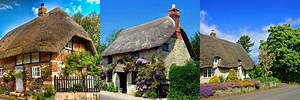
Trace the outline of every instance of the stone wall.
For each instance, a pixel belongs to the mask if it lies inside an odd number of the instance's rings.
[[[100,92],[95,93],[93,92],[81,92],[71,93],[67,93],[57,92],[55,95],[55,100],[100,100]]]

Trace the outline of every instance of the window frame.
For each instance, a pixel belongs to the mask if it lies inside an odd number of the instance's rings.
[[[72,40],[74,39],[72,39],[63,47],[67,50],[73,50],[73,41]]]
[[[41,67],[39,66],[32,66],[32,71],[31,69],[32,74],[31,72],[32,76],[31,74],[32,78],[40,78],[41,76]],[[36,72],[39,72],[39,75],[36,74]],[[35,70],[38,68],[40,70]]]
[[[213,60],[213,64],[215,64],[213,65],[218,64],[219,58],[218,57],[214,57]]]
[[[139,58],[140,57],[139,52],[134,52],[131,54],[131,58],[135,58],[135,57]]]
[[[215,71],[214,73],[215,69],[213,68],[207,68],[203,69],[203,77],[205,78],[209,78],[213,76],[214,76]]]
[[[164,43],[162,46],[162,51],[170,52],[169,51],[169,43]]]

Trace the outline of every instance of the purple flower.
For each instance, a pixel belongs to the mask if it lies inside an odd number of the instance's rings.
[[[138,58],[135,63],[138,64],[142,64],[143,60],[144,59]]]
[[[203,97],[208,98],[206,97],[213,96],[214,95],[214,91],[211,89],[213,88],[200,86],[200,96]]]
[[[145,83],[145,80],[141,80],[141,83]]]
[[[143,60],[141,64],[144,65],[148,64],[148,61],[144,60]]]
[[[145,86],[144,84],[143,89],[147,89],[148,88],[146,84]]]

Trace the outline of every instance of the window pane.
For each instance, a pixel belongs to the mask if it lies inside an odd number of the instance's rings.
[[[30,54],[25,54],[23,58],[23,63],[26,63],[24,64],[29,63],[30,63]]]
[[[17,56],[16,66],[17,65],[23,64],[22,63],[22,55],[21,55]]]
[[[204,69],[204,77],[207,77],[207,69]]]
[[[35,52],[37,53],[32,53],[31,55],[31,59],[32,61],[30,62],[39,62],[39,52]]]

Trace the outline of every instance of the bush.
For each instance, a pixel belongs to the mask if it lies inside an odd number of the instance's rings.
[[[249,76],[252,78],[264,77],[263,76],[264,72],[260,66],[259,65],[254,68],[254,69],[249,72]]]
[[[118,91],[118,87],[115,87],[113,82],[110,82],[107,88],[108,91],[117,93]]]
[[[255,78],[258,80],[263,83],[268,82],[274,82],[278,83],[279,81],[279,79],[271,76],[272,77],[261,77]]]
[[[230,88],[237,88],[241,87],[239,83],[231,82],[225,82],[223,83],[217,83],[205,84],[201,84],[201,87],[209,87],[214,90],[224,90]]]
[[[220,81],[219,77],[215,76],[214,76],[210,78],[209,83],[220,83]]]
[[[220,82],[223,83],[225,82],[225,80],[223,76],[221,76],[223,75],[219,76]]]
[[[152,91],[149,95],[150,99],[156,99],[157,97],[157,93],[154,91]]]
[[[142,92],[138,91],[137,90],[134,94],[135,97],[141,97],[142,96]]]
[[[202,87],[201,85],[200,90],[200,96],[203,97],[208,98],[209,96],[213,96],[214,94],[214,90],[213,92],[212,88],[208,87]]]
[[[200,71],[199,62],[195,62],[182,66],[171,66],[170,68],[169,77],[170,83],[169,88],[168,99],[182,99],[186,98],[191,99],[197,99],[199,100],[200,96],[199,97],[200,79],[199,81]]]
[[[255,87],[255,82],[246,80],[242,81],[239,82],[239,83],[241,87]]]
[[[5,94],[6,91],[2,88],[0,88],[0,94]]]
[[[234,69],[230,69],[229,74],[226,78],[226,81],[229,82],[239,82],[239,79]]]
[[[50,85],[44,93],[44,96],[47,97],[51,97],[55,95],[56,94],[56,90],[51,86]]]

